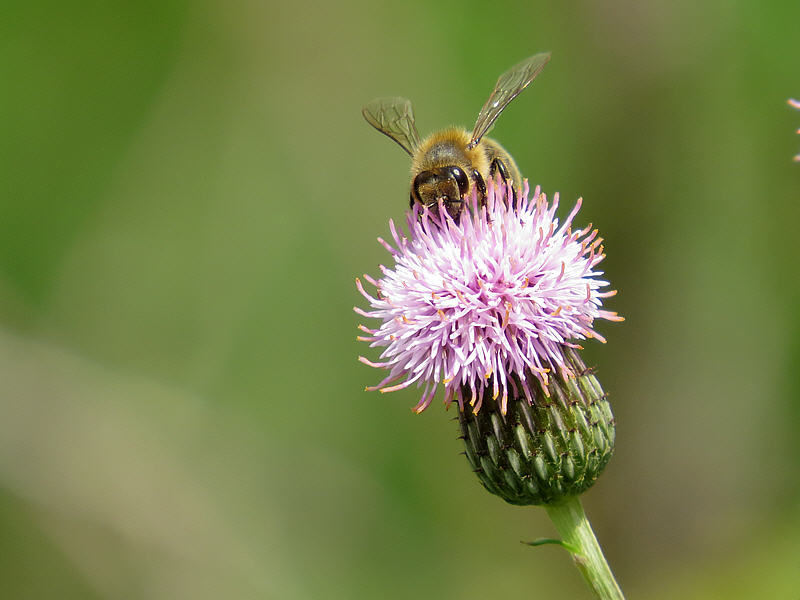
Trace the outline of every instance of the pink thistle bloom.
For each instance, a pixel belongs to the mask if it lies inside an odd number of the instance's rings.
[[[502,185],[490,185],[485,206],[478,206],[475,195],[455,220],[441,205],[435,211],[417,207],[407,215],[408,237],[389,222],[394,245],[378,240],[393,255],[394,268],[380,267],[383,275],[378,281],[365,274],[366,281],[377,289],[374,295],[367,292],[358,278],[355,285],[370,304],[371,310],[354,309],[359,315],[380,320],[376,329],[358,326],[366,335],[357,338],[384,349],[378,363],[359,356],[361,363],[390,371],[384,380],[367,390],[394,391],[416,384],[424,390],[414,410],[421,413],[431,402],[439,386],[443,385],[445,406],[456,400],[462,410],[466,399],[477,414],[487,390],[505,414],[509,395],[524,396],[532,403],[534,377],[547,395],[549,372],[574,377],[564,357],[564,347],[580,348],[576,341],[591,338],[606,342],[593,328],[594,319],[624,320],[615,313],[601,309],[603,299],[615,295],[616,291],[600,291],[609,285],[595,268],[604,258],[602,240],[591,226],[573,232],[572,222],[581,205],[580,198],[563,224],[556,217],[558,193],[551,204],[537,186],[529,200],[527,182],[515,209],[505,201],[511,190]]]
[[[800,101],[792,99],[790,99],[787,101],[790,106],[796,109],[800,110]],[[794,161],[796,162],[800,162],[800,154],[798,154],[794,156]],[[798,129],[796,133],[800,134],[800,129]]]

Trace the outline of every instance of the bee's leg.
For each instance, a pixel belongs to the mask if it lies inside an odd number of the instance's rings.
[[[511,206],[516,209],[516,202],[517,204],[516,190],[513,185],[513,181],[505,164],[501,159],[497,158],[491,161],[490,169],[490,173],[493,179],[498,172],[504,184],[512,183],[511,190]]]
[[[482,176],[478,170],[473,170],[472,175],[475,182],[476,190],[477,194],[477,198],[479,206],[483,206],[486,201],[486,184]]]

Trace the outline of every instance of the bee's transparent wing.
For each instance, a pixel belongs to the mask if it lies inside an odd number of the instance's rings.
[[[377,98],[366,104],[362,110],[362,114],[369,124],[398,143],[409,155],[413,155],[413,151],[420,145],[420,140],[416,125],[411,101],[401,97],[391,97],[389,98]]]
[[[469,146],[472,149],[480,140],[492,127],[496,119],[505,108],[520,92],[526,88],[541,71],[550,59],[550,52],[534,55],[524,60],[507,71],[500,76],[489,98],[479,113]]]

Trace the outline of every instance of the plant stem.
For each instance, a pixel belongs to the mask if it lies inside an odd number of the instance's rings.
[[[574,496],[544,506],[564,542],[579,551],[572,554],[574,562],[597,597],[603,600],[624,600],[624,596],[615,579],[598,543],[578,497]]]

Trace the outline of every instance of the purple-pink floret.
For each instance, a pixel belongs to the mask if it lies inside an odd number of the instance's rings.
[[[600,291],[609,285],[595,268],[604,258],[602,240],[591,226],[573,231],[572,222],[581,205],[580,199],[561,225],[556,217],[558,193],[550,204],[537,187],[529,200],[527,182],[514,210],[505,201],[511,190],[504,185],[489,187],[485,206],[479,206],[474,196],[456,221],[443,209],[416,208],[407,215],[408,236],[389,223],[394,244],[378,239],[394,257],[393,268],[381,266],[382,278],[364,277],[377,291],[371,295],[357,278],[356,285],[372,308],[355,312],[381,322],[376,329],[358,326],[367,335],[357,338],[384,349],[378,363],[359,356],[360,362],[390,371],[384,380],[367,390],[394,391],[415,384],[423,389],[421,399],[413,409],[419,413],[429,405],[441,383],[446,406],[455,399],[463,410],[466,401],[477,414],[487,389],[505,413],[509,395],[532,399],[532,376],[539,380],[546,394],[550,373],[573,376],[565,362],[563,347],[581,348],[576,342],[590,337],[605,341],[592,327],[595,319],[622,320],[616,313],[601,309],[602,299],[614,295],[616,291]]]

